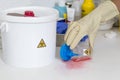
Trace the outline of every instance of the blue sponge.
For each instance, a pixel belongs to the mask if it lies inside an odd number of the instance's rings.
[[[65,44],[64,43],[61,47],[60,52],[60,56],[62,60],[67,61],[72,60],[70,59],[74,56],[79,56],[79,54],[77,54],[73,53],[73,52],[70,48],[70,46],[68,46]]]
[[[77,56],[82,56],[79,54],[77,54],[73,52],[70,48],[70,46],[68,46],[68,45],[64,43],[61,47],[60,52],[60,56],[62,60],[67,61],[71,60],[72,57]],[[85,42],[86,40],[87,38],[88,40],[88,35],[84,36],[80,41],[81,42]]]

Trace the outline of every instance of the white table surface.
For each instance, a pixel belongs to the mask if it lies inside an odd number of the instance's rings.
[[[78,69],[69,69],[64,65],[66,64],[62,62],[59,57],[56,57],[56,61],[52,64],[45,67],[40,68],[26,69],[13,67],[6,64],[0,59],[0,80],[120,80],[120,35],[119,31],[116,37],[116,38],[111,39],[107,39],[103,37],[103,34],[107,32],[108,31],[101,31],[98,33],[95,43],[95,45],[92,60],[87,62],[84,66]],[[56,50],[57,56],[59,53],[59,47],[57,47],[57,52]]]

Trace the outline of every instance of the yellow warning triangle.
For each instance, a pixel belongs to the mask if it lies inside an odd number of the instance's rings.
[[[46,45],[43,39],[41,39],[37,47],[37,48],[41,48],[46,47]]]

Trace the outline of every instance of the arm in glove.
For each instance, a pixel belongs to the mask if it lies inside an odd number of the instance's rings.
[[[111,19],[119,14],[119,12],[115,4],[111,1],[107,1],[103,3],[99,5],[99,6],[86,16],[79,20],[75,22],[71,23],[70,24],[68,29],[65,35],[64,39],[67,45],[69,45],[71,49],[75,48],[77,44],[78,44],[82,37],[85,37],[83,36],[88,35],[89,37],[90,42],[90,46],[93,48],[94,39],[97,31],[99,27],[100,23],[108,20]]]

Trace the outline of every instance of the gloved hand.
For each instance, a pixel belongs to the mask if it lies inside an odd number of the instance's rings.
[[[77,44],[78,44],[82,37],[84,37],[86,35],[90,36],[89,37],[91,49],[92,47],[93,49],[93,45],[96,33],[98,29],[101,22],[104,22],[110,19],[111,19],[119,14],[119,10],[118,12],[116,5],[111,1],[107,1],[101,4],[95,9],[90,13],[81,19],[77,21],[70,23],[70,24],[66,33],[64,39],[67,45],[70,46],[71,49],[75,48]]]

